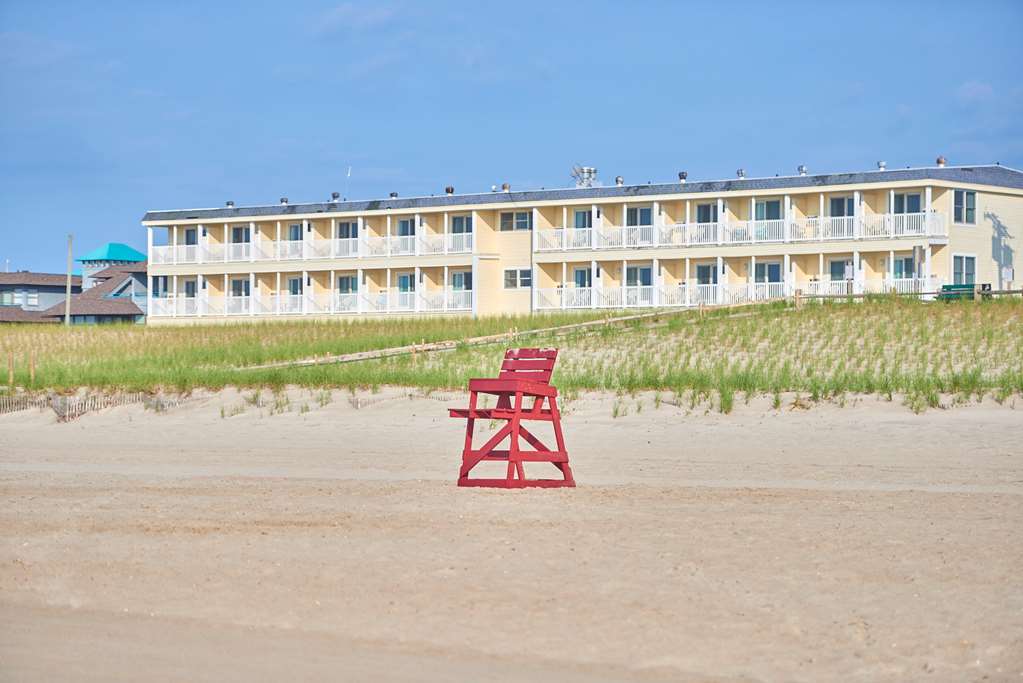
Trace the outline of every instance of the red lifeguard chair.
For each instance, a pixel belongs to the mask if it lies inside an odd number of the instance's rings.
[[[557,401],[557,389],[549,383],[558,353],[557,349],[522,348],[507,350],[498,378],[469,379],[470,402],[468,409],[449,409],[450,417],[467,419],[467,424],[462,465],[459,473],[458,486],[498,487],[504,488],[541,487],[575,487],[565,447]],[[477,419],[504,421],[504,425],[479,449],[473,449],[474,424]],[[562,479],[526,479],[523,462],[550,462],[562,473]],[[506,478],[470,478],[469,474],[475,466],[484,461],[507,461]],[[552,422],[557,450],[551,450],[524,426],[525,421]],[[497,396],[495,408],[477,408],[478,394]],[[506,449],[496,449],[506,439],[510,439]],[[520,439],[533,448],[524,451]]]

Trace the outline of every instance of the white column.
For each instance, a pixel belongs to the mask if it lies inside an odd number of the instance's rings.
[[[559,296],[560,296],[561,308],[564,309],[565,307],[565,289],[567,289],[567,261],[562,261],[561,286]]]
[[[749,285],[755,283],[755,276],[756,256],[750,256],[749,271],[747,281]]]
[[[153,226],[147,226],[147,260],[149,265],[151,266],[153,262]]]
[[[335,301],[337,297],[337,283],[335,270],[329,270],[329,312],[333,314],[336,310]],[[332,236],[334,233],[332,230]]]
[[[478,245],[477,232],[479,223],[478,216],[478,211],[471,211],[472,223],[471,229],[472,235],[471,239],[472,243],[472,253],[475,254],[478,252]],[[473,292],[476,291],[476,283],[474,279],[473,284]],[[473,295],[473,299],[475,302],[476,297],[475,293]],[[475,269],[473,277],[475,278]],[[474,317],[475,315],[475,308],[474,310]]]
[[[862,227],[863,221],[862,217],[861,196],[860,191],[854,191],[853,205],[854,215],[854,237],[858,239],[862,237]]]
[[[174,224],[173,228],[172,247],[172,262],[177,265],[178,259],[178,226]]]
[[[391,267],[386,268],[385,311],[389,312],[391,299]],[[389,242],[389,233],[390,217],[388,217],[388,244]]]
[[[930,234],[929,225],[931,220],[932,202],[932,186],[925,186],[925,204],[924,208],[925,214],[925,223],[923,227],[925,234]]]
[[[620,288],[622,299],[622,305],[624,306],[626,302],[625,297],[626,288],[627,284],[627,260],[623,259],[621,265],[621,273]]]
[[[302,294],[301,303],[301,311],[303,315],[308,313],[308,299],[310,294],[309,290],[312,289],[309,279],[308,272],[309,271],[303,270],[301,275],[302,279],[301,284],[301,290]]]
[[[356,278],[356,286],[357,300],[356,313],[362,313],[364,309],[363,305],[364,295],[364,270],[358,267]]]
[[[336,226],[337,222],[336,218],[331,218],[330,237],[330,255],[332,259],[336,257],[336,250],[337,230]],[[331,298],[333,302],[333,296]]]
[[[597,264],[596,260],[591,260],[591,281],[590,290],[591,308],[596,308],[596,293],[598,281],[597,276]]]
[[[539,209],[534,207],[532,210],[532,221],[531,240],[532,250],[534,253],[537,249],[537,236],[540,214]]]
[[[256,253],[256,247],[258,238],[258,234],[256,229],[256,225],[254,221],[250,221],[249,225],[250,229],[250,234],[249,251],[250,255],[249,260],[251,262],[255,261]]]
[[[691,219],[691,200],[687,199],[685,202],[685,224],[689,224]]]
[[[385,242],[386,246],[386,254],[390,257],[391,251],[391,232],[392,216],[388,214],[386,217],[386,238]],[[390,295],[389,286],[388,287],[388,300]]]
[[[366,250],[362,247],[366,242],[365,226],[363,217],[359,216],[356,220],[358,237],[357,246],[358,257],[362,257]]]
[[[751,196],[749,202],[749,220],[754,222],[755,218],[755,197]]]
[[[226,222],[223,226],[223,258],[224,262],[228,261],[228,254],[230,245],[229,240],[229,227]],[[226,298],[226,291],[225,296]]]
[[[593,248],[596,243],[595,233],[598,228],[602,227],[603,219],[603,214],[599,207],[595,204],[591,206],[591,226],[592,228],[589,233],[589,247]]]
[[[204,234],[206,231],[204,224],[199,224],[196,226],[197,234],[196,262],[200,264],[204,262],[204,253],[208,246],[208,237]]]
[[[201,274],[197,274],[196,306],[197,316],[202,317],[205,311],[207,295],[204,294],[205,290],[205,280],[204,275],[200,273]]]
[[[718,245],[723,244],[724,240],[724,231],[723,227],[725,223],[725,218],[724,214],[725,210],[724,204],[724,200],[718,197],[717,202],[717,214],[718,224],[716,228],[718,237]]]
[[[414,271],[414,291],[413,295],[414,301],[414,311],[418,312],[420,309],[420,276],[421,270],[420,266],[415,266]]]
[[[227,312],[227,304],[229,293],[229,277],[226,272],[223,276],[223,313],[226,314]]]
[[[478,293],[479,289],[478,278],[478,265],[479,257],[474,255],[472,262],[472,276],[471,303],[471,309],[473,318],[478,317]],[[473,229],[475,232],[476,226],[476,213],[474,210],[473,215]]]
[[[723,302],[725,281],[724,262],[723,257],[719,256],[716,259],[717,278],[718,282],[716,290],[716,299],[718,303]]]
[[[824,193],[819,193],[819,211],[818,215],[819,219],[823,219],[825,215],[825,204]]]
[[[281,233],[281,222],[277,220],[276,225],[275,255],[275,258],[279,260],[281,255],[280,251]]]
[[[853,256],[854,276],[853,293],[862,293],[863,289],[863,284],[860,259],[859,251],[854,249]]]
[[[894,257],[895,251],[890,249],[888,257],[888,269],[887,267],[889,281],[895,281]]]
[[[652,302],[655,307],[660,305],[661,273],[659,260],[655,257],[652,261],[652,269],[653,273],[652,282],[654,288],[653,291]]]
[[[414,216],[414,225],[413,229],[414,233],[413,241],[414,245],[414,254],[418,256],[420,252],[419,242],[420,244],[421,222],[420,214],[416,213]],[[418,295],[415,299],[418,300]]]
[[[783,292],[785,296],[791,294],[794,288],[793,285],[793,278],[791,258],[789,254],[785,254],[783,258],[783,267],[784,273],[783,286],[784,288]]]
[[[791,238],[791,223],[792,219],[791,202],[791,196],[786,194],[784,197],[784,215],[783,238],[785,242],[789,242]]]
[[[172,276],[172,299],[173,313],[175,316],[178,315],[178,277],[176,274]]]
[[[692,286],[690,272],[690,257],[685,257],[685,268],[684,279],[686,298],[685,304],[687,305],[691,303],[692,299]]]
[[[250,272],[249,275],[250,292],[249,299],[249,314],[254,315],[256,311],[256,304],[257,292],[256,277],[254,272]]]
[[[309,258],[308,249],[309,237],[308,239],[309,227],[309,219],[303,219],[302,224],[302,258],[305,259]],[[303,302],[305,299],[305,281],[303,278]],[[303,303],[303,313],[306,311]]]
[[[652,229],[653,231],[652,242],[655,246],[659,246],[662,221],[662,217],[660,211],[660,203],[655,201],[653,204],[652,214],[653,212],[653,225]]]
[[[535,312],[538,307],[538,296],[539,288],[538,290],[539,274],[539,265],[534,262],[531,266],[531,285],[530,290],[531,312]]]
[[[275,304],[275,312],[278,316],[281,312],[281,273],[278,271],[276,274],[276,281]],[[278,221],[278,232],[279,230],[280,224]]]
[[[443,268],[443,282],[442,286],[443,304],[443,309],[447,311],[449,302],[449,268],[446,264]],[[447,214],[445,214],[445,226],[447,221]]]
[[[568,210],[567,206],[563,206],[562,215],[563,213],[562,228],[566,229],[569,227],[568,222]]]
[[[449,216],[448,212],[443,212],[443,250],[445,254],[448,253],[449,247]],[[445,274],[445,289],[447,286]]]
[[[931,287],[932,257],[932,248],[930,244],[927,244],[924,249],[924,281],[925,279],[924,288],[929,291]]]

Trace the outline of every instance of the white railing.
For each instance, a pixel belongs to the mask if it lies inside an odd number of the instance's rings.
[[[172,246],[153,246],[149,255],[149,260],[154,264],[168,264],[174,262],[174,254]]]
[[[247,242],[241,242],[239,243],[232,243],[228,244],[227,259],[230,261],[249,261],[251,254],[251,243]]]
[[[301,240],[281,240],[276,243],[276,247],[277,259],[284,260],[303,259],[304,255],[304,242]]]
[[[446,249],[446,242],[444,234],[424,234],[419,236],[419,254],[435,254],[444,253]]]
[[[385,290],[372,293],[366,293],[362,295],[365,310],[371,312],[383,312],[387,310],[388,304],[388,294]]]
[[[354,313],[358,311],[358,302],[359,298],[357,293],[348,293],[334,292],[333,308],[334,312],[341,313]]]
[[[252,300],[251,296],[228,296],[225,301],[226,305],[225,312],[228,315],[241,315],[250,313]]]
[[[449,233],[447,238],[448,242],[448,253],[467,253],[473,251],[473,233]]]
[[[273,295],[270,300],[270,312],[284,314],[295,314],[302,313],[303,309],[303,302],[304,298],[302,294],[282,294]]]
[[[576,249],[613,249],[651,247],[678,247],[708,245],[733,245],[811,241],[877,239],[947,235],[945,215],[937,212],[909,214],[873,214],[860,217],[814,217],[796,220],[777,219],[703,223],[678,223],[659,226],[602,227],[591,230],[577,230],[558,228],[536,231],[536,251],[554,251]]]
[[[449,310],[472,310],[472,300],[473,292],[470,290],[450,290],[448,296],[448,306]]]
[[[176,312],[173,299],[169,297],[153,297],[149,303],[149,309],[147,314],[151,316],[175,316]]]
[[[365,238],[364,244],[366,248],[366,255],[371,256],[385,256],[389,255],[389,242],[387,237],[371,237],[373,236]]]
[[[337,238],[333,242],[334,257],[343,258],[355,257],[359,255],[359,242],[358,238]]]
[[[308,245],[306,253],[307,258],[330,258],[333,245],[331,239],[314,239],[308,241]]]
[[[390,255],[410,255],[415,253],[416,237],[412,235],[410,236],[392,236],[390,239]]]
[[[412,291],[394,291],[392,290],[390,294],[389,306],[389,310],[400,311],[410,311],[415,310],[416,292]]]
[[[690,305],[687,298],[687,288],[685,283],[680,283],[673,285],[666,285],[661,287],[659,294],[659,304],[662,306],[670,306],[670,307]]]
[[[208,243],[206,247],[203,250],[203,260],[206,262],[219,262],[224,260],[225,250],[225,245],[221,243]]]
[[[712,305],[717,303],[719,287],[715,284],[697,284],[692,287],[692,292],[690,305]]]

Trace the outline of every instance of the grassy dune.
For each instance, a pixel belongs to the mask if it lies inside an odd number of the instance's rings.
[[[904,394],[915,408],[936,405],[941,394],[977,396],[989,393],[1000,399],[1023,390],[1023,301],[1018,299],[941,304],[882,297],[855,304],[809,305],[799,311],[780,303],[731,314],[713,313],[702,319],[694,312],[666,315],[654,324],[646,322],[557,336],[524,333],[518,345],[557,346],[563,350],[555,381],[564,392],[598,388],[623,393],[651,390],[673,392],[680,401],[712,398],[727,413],[737,394],[799,392],[809,400],[840,397],[846,393]],[[504,346],[460,347],[455,351],[348,364],[240,372],[228,366],[394,346],[424,340],[458,339],[516,328],[522,331],[581,319],[577,316],[552,316],[529,319],[360,321],[352,323],[304,323],[194,328],[81,328],[70,331],[41,327],[9,328],[0,332],[0,348],[23,359],[30,348],[38,349],[39,367],[34,388],[70,389],[80,386],[127,390],[216,388],[227,385],[271,388],[291,384],[312,387],[369,387],[391,384],[436,388],[461,388],[468,377],[494,374]],[[17,384],[29,386],[24,360],[17,373]]]

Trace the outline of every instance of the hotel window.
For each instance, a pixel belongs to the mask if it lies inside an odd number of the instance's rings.
[[[455,234],[471,233],[473,231],[472,216],[455,216],[451,218],[451,232]]]
[[[414,273],[399,273],[397,279],[398,292],[405,293],[413,292],[416,290],[416,286]]]
[[[405,237],[414,236],[416,232],[415,219],[400,219],[398,222],[398,237]]]
[[[759,262],[755,264],[754,279],[756,283],[778,283],[782,282],[781,272],[782,270],[781,264],[776,262]]]
[[[287,282],[288,292],[291,296],[297,296],[302,294],[303,288],[301,277],[289,277]]]
[[[957,255],[953,257],[953,280],[955,285],[971,285],[975,284],[975,279],[976,259],[972,256],[967,256]]]
[[[358,292],[358,284],[357,277],[349,275],[349,276],[338,276],[337,288],[339,293],[344,294],[353,294]]]
[[[591,229],[592,227],[593,214],[591,210],[576,210],[574,213],[574,225],[575,229]]]
[[[246,297],[250,295],[250,281],[247,279],[231,279],[231,297]]]
[[[300,241],[303,239],[302,234],[302,224],[291,224],[288,228],[288,235],[287,239],[290,241]]]
[[[921,212],[921,195],[918,193],[914,194],[894,194],[894,202],[893,213],[898,214],[909,214]]]
[[[190,228],[185,230],[184,237],[186,246],[195,246],[197,243],[197,230],[194,228]]]
[[[696,218],[697,216],[697,223],[716,223],[718,220],[718,210],[716,204],[699,204],[697,207]]]
[[[854,280],[853,262],[850,258],[846,260],[833,260],[829,262],[830,280],[834,282],[850,280]]]
[[[626,270],[626,287],[648,287],[652,286],[652,271],[651,267],[645,266],[629,266]]]
[[[976,209],[976,194],[974,191],[954,190],[954,223],[975,225],[976,221],[975,215]]]
[[[504,212],[500,214],[500,231],[527,230],[532,228],[532,211],[524,211],[522,212]]]
[[[628,208],[626,212],[626,226],[647,226],[652,225],[652,209],[649,207],[640,207],[638,208]]]
[[[358,223],[353,221],[351,222],[338,222],[336,228],[336,239],[354,239],[358,237]]]
[[[696,269],[697,285],[709,285],[718,283],[718,270],[716,265],[708,264],[697,264]]]
[[[248,243],[250,240],[250,230],[249,226],[237,226],[232,228],[232,243]]]
[[[0,304],[5,306],[14,305],[14,291],[4,291],[0,293]]]
[[[197,283],[193,280],[184,281],[185,298],[195,298],[197,290]]]
[[[913,256],[907,256],[905,257],[896,257],[893,262],[893,277],[896,279],[905,279],[915,277],[915,265]]]
[[[468,291],[472,290],[472,271],[459,271],[451,274],[451,286],[454,291]]]
[[[504,289],[510,289],[529,288],[532,284],[532,277],[531,269],[527,268],[509,269],[504,270]]]
[[[759,221],[768,220],[779,220],[782,218],[781,213],[781,200],[764,200],[755,202],[755,215],[754,219]]]
[[[590,268],[580,268],[575,269],[573,274],[575,287],[581,289],[589,289],[592,285],[592,272]]]
[[[853,197],[836,197],[830,199],[829,204],[830,212],[830,216],[835,217],[850,217],[855,214]]]

